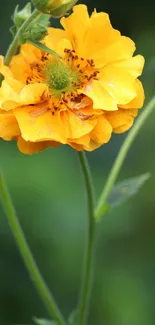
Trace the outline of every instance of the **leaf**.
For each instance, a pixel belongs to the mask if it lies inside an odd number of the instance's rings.
[[[57,57],[58,58],[60,58],[60,56],[54,51],[43,44],[39,42],[30,40],[28,41],[35,46],[36,47],[37,47],[43,51],[44,51],[53,55]]]
[[[146,173],[136,177],[125,180],[113,186],[113,187],[105,203],[101,203],[100,206],[99,211],[97,212],[96,219],[97,224],[101,219],[110,209],[119,205],[123,203],[127,200],[132,196],[134,196],[149,178],[150,177],[150,173]]]
[[[36,325],[57,325],[57,323],[53,320],[40,319],[36,317],[34,317],[33,320]]]
[[[150,178],[150,174],[148,173],[144,173],[146,174],[143,174],[133,178],[130,178],[119,183],[114,186],[109,196],[107,201],[110,206],[111,207],[115,207],[123,203],[131,197],[135,195],[149,178]]]

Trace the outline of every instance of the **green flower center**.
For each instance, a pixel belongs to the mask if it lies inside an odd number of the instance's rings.
[[[75,88],[79,81],[79,77],[77,72],[74,70],[72,70],[70,66],[60,60],[60,59],[55,58],[50,62],[48,63],[45,69],[44,73],[46,81],[50,89],[60,95],[62,92],[63,91],[71,91]]]

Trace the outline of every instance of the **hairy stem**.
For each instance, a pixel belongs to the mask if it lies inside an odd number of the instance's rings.
[[[15,210],[13,205],[3,177],[1,173],[0,174],[0,194],[3,206],[11,229],[24,262],[27,269],[32,280],[33,280],[34,284],[48,311],[52,318],[54,318],[58,325],[66,325],[66,323],[63,317],[56,304],[54,299],[47,286],[39,270],[31,252],[20,225],[16,215]]]
[[[32,21],[39,17],[41,13],[39,11],[35,10],[34,10],[29,18],[26,20],[25,21],[22,25],[18,30],[15,36],[6,53],[4,61],[5,65],[9,65],[10,62],[12,57],[15,53],[17,49],[18,45],[18,39],[20,35],[21,34],[26,30],[30,23],[32,23]]]
[[[95,240],[95,224],[94,211],[95,203],[94,192],[91,175],[90,170],[86,156],[84,152],[78,152],[80,162],[85,182],[88,204],[88,223],[87,230],[86,247],[84,263],[84,267],[82,280],[81,287],[81,291],[79,303],[78,314],[78,320],[77,325],[81,325],[85,324],[87,316],[89,305],[89,304],[91,289],[92,272],[93,266],[93,253]]]

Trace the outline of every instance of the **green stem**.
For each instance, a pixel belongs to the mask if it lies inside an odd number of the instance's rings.
[[[5,65],[9,65],[10,62],[12,57],[15,53],[18,46],[18,41],[20,34],[24,32],[31,22],[35,19],[40,16],[41,13],[39,11],[35,10],[34,10],[31,15],[22,25],[17,32],[12,42],[9,47],[5,56],[5,57],[4,61]]]
[[[81,325],[85,324],[89,306],[89,304],[91,289],[92,270],[93,262],[93,254],[95,238],[95,221],[94,214],[95,200],[92,181],[90,170],[86,156],[84,152],[78,152],[80,162],[85,181],[86,190],[87,194],[88,206],[88,226],[87,228],[88,230],[86,242],[86,248],[84,264],[83,279],[82,277],[81,291],[79,303],[78,316],[78,320],[77,325]]]
[[[124,141],[124,142],[113,165],[106,183],[104,188],[98,201],[95,213],[95,217],[97,221],[99,220],[102,215],[103,211],[103,207],[106,202],[107,199],[116,180],[127,154],[134,140],[140,129],[143,125],[145,121],[149,116],[152,112],[155,106],[155,96],[154,96],[147,105],[145,109],[144,108],[139,117]]]
[[[54,318],[58,325],[66,325],[66,323],[54,300],[54,299],[49,290],[39,270],[33,257],[20,225],[15,212],[9,193],[6,186],[5,181],[1,173],[0,174],[0,193],[2,201],[8,220],[11,229],[22,257],[24,261],[26,267],[34,283],[34,284],[47,309],[52,318]]]

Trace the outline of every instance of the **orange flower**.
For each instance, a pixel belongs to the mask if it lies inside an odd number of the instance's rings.
[[[44,52],[30,44],[22,45],[19,54],[13,57],[9,67],[4,66],[2,62],[0,70],[4,77],[0,92],[0,137],[6,140],[16,139],[19,149],[24,153],[31,153],[43,150],[49,146],[55,147],[60,144],[67,144],[78,150],[85,150],[92,151],[109,141],[112,132],[123,133],[131,127],[138,108],[142,107],[144,99],[143,87],[137,77],[141,74],[145,59],[139,55],[132,57],[135,50],[135,45],[131,39],[121,36],[120,32],[112,28],[107,14],[94,11],[90,18],[85,5],[78,5],[73,8],[73,12],[69,17],[60,19],[65,30],[49,28],[48,34],[43,41],[45,45],[58,53],[59,57]]]

